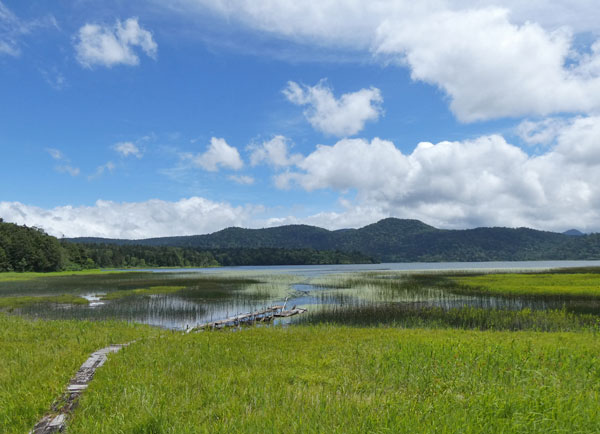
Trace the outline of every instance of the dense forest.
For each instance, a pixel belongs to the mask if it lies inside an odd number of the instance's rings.
[[[373,260],[363,254],[335,251],[320,251],[313,249],[249,248],[203,249],[166,246],[148,246],[134,244],[120,245],[116,244],[76,243],[56,239],[38,228],[22,226],[4,222],[0,218],[0,271],[34,271],[41,272],[103,268],[158,267],[198,267],[244,265],[292,265],[354,263],[369,263]]]
[[[600,259],[600,234],[583,235],[577,231],[568,231],[577,236],[523,228],[506,228],[500,227],[459,230],[444,230],[433,227],[416,220],[407,220],[388,218],[362,228],[331,231],[313,226],[293,225],[261,229],[228,228],[211,234],[190,236],[156,238],[140,240],[123,240],[88,238],[72,239],[77,242],[106,243],[119,245],[138,244],[150,246],[175,246],[184,248],[211,249],[268,248],[293,249],[310,249],[347,252],[359,252],[381,262],[480,261],[564,260]]]

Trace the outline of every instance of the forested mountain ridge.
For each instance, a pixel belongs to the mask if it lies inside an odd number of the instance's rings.
[[[600,259],[600,234],[575,236],[526,228],[507,228],[499,227],[458,230],[444,230],[435,228],[417,220],[388,218],[362,228],[332,231],[308,225],[292,225],[261,229],[228,228],[211,234],[188,236],[154,238],[139,240],[124,240],[93,238],[75,238],[68,241],[91,243],[120,244],[137,244],[149,246],[171,246],[202,249],[252,248],[268,248],[334,250],[349,252],[359,252],[384,262],[405,261],[480,261],[505,260]]]
[[[3,222],[0,217],[0,272],[9,271],[24,272],[28,271],[43,272],[100,268],[163,267],[199,267],[237,265],[294,265],[368,263],[374,262],[369,256],[355,252],[347,252],[302,248],[286,249],[273,247],[204,249],[183,247],[143,245],[132,243],[119,244],[113,243],[77,243],[58,240],[54,237],[46,234],[42,229]]]

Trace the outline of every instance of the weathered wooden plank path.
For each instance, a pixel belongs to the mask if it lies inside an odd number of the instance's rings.
[[[242,314],[216,321],[202,323],[187,329],[185,333],[189,333],[193,331],[221,329],[227,327],[233,327],[241,325],[250,325],[258,323],[264,323],[269,322],[276,318],[289,317],[306,312],[307,309],[299,308],[295,306],[291,309],[285,311],[285,304],[283,305],[275,305],[262,310]]]
[[[66,391],[52,406],[50,411],[38,422],[29,434],[48,434],[61,432],[65,429],[68,416],[73,412],[77,405],[80,395],[86,390],[96,371],[100,367],[106,362],[108,354],[117,352],[132,342],[124,344],[110,345],[91,354],[70,381]],[[271,322],[274,318],[289,317],[306,312],[307,309],[294,307],[286,311],[287,300],[283,305],[277,305],[258,311],[242,314],[216,321],[200,324],[187,329],[186,334],[192,331],[220,329],[235,326]]]
[[[130,343],[124,344],[111,345],[101,349],[91,354],[89,358],[83,363],[75,375],[70,381],[65,392],[52,406],[51,411],[46,414],[34,427],[30,434],[49,434],[63,431],[66,425],[67,416],[74,410],[77,405],[79,397],[83,391],[87,388],[97,369],[106,362],[108,353],[116,353]]]

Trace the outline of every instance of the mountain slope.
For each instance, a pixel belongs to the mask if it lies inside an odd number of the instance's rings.
[[[92,238],[76,238],[69,241],[88,243],[124,244],[135,244],[155,246],[170,246],[203,249],[246,248],[273,248],[354,251],[374,257],[381,261],[471,261],[516,260],[585,259],[600,259],[600,236],[596,234],[575,237],[567,235],[524,228],[515,229],[498,227],[461,230],[441,230],[418,221],[388,218],[362,228],[333,231],[306,225],[292,225],[261,229],[229,228],[207,235],[154,238],[142,240],[123,240]]]

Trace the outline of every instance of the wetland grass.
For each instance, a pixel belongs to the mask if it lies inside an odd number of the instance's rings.
[[[497,309],[487,309],[468,307],[446,309],[439,307],[417,307],[398,303],[394,304],[376,305],[368,304],[349,306],[324,306],[317,310],[313,310],[299,317],[295,322],[299,324],[333,324],[357,327],[387,327],[441,329],[447,328],[485,330],[533,331],[544,332],[585,331],[600,332],[600,319],[599,315],[573,313],[565,309],[539,310],[523,309],[519,310]]]
[[[53,304],[84,305],[88,305],[89,301],[82,297],[65,294],[64,295],[50,296],[34,296],[12,297],[0,297],[0,309],[13,309],[35,304]]]
[[[242,332],[167,334],[162,338],[137,342],[115,356],[100,370],[84,395],[69,427],[69,433],[155,432],[170,433],[292,432],[296,433],[341,432],[463,432],[478,433],[501,432],[596,432],[600,422],[598,409],[600,392],[600,342],[594,333],[488,332],[456,330],[412,330],[323,326],[248,328]]]
[[[186,288],[185,286],[151,286],[153,287],[116,291],[110,292],[101,296],[101,300],[112,300],[129,296],[144,295],[166,294],[173,293],[180,291]]]
[[[301,297],[328,300],[336,304],[312,308],[291,327],[262,327],[233,332],[183,334],[118,322],[60,321],[35,321],[0,313],[0,432],[26,432],[61,393],[68,380],[90,353],[111,343],[136,342],[109,359],[89,386],[68,428],[70,433],[135,432],[474,432],[594,432],[600,424],[600,364],[599,317],[594,304],[589,315],[565,309],[501,309],[451,306],[474,299],[474,295],[455,295],[465,288],[461,280],[481,277],[463,274],[378,272],[307,279],[298,276],[230,273],[218,275],[127,272],[110,274],[62,276],[1,283],[0,300],[9,300],[20,287],[28,299],[41,293],[46,297],[71,296],[101,290],[111,299],[96,309],[63,308],[55,310],[60,315],[100,319],[109,314],[164,325],[173,322],[172,313],[191,322],[205,315],[227,315],[293,293],[293,284],[308,289]],[[36,305],[23,305],[20,312],[37,316]],[[587,273],[579,273],[579,277],[558,273],[566,279],[585,281]],[[505,297],[519,300],[521,296],[498,290]],[[446,307],[426,305],[442,301]],[[499,295],[477,294],[486,299]],[[501,274],[512,283],[511,274]]]
[[[517,296],[534,297],[594,298],[600,298],[600,275],[596,273],[571,273],[561,272],[559,273],[542,273],[520,274],[513,273],[493,274],[475,276],[449,277],[457,284],[456,291],[468,294],[484,294],[513,297]]]
[[[71,377],[92,352],[113,343],[121,343],[158,335],[161,331],[149,327],[118,322],[58,321],[48,321],[30,320],[0,312],[0,433],[24,433],[29,431],[40,417],[49,409],[52,403],[63,391]]]

